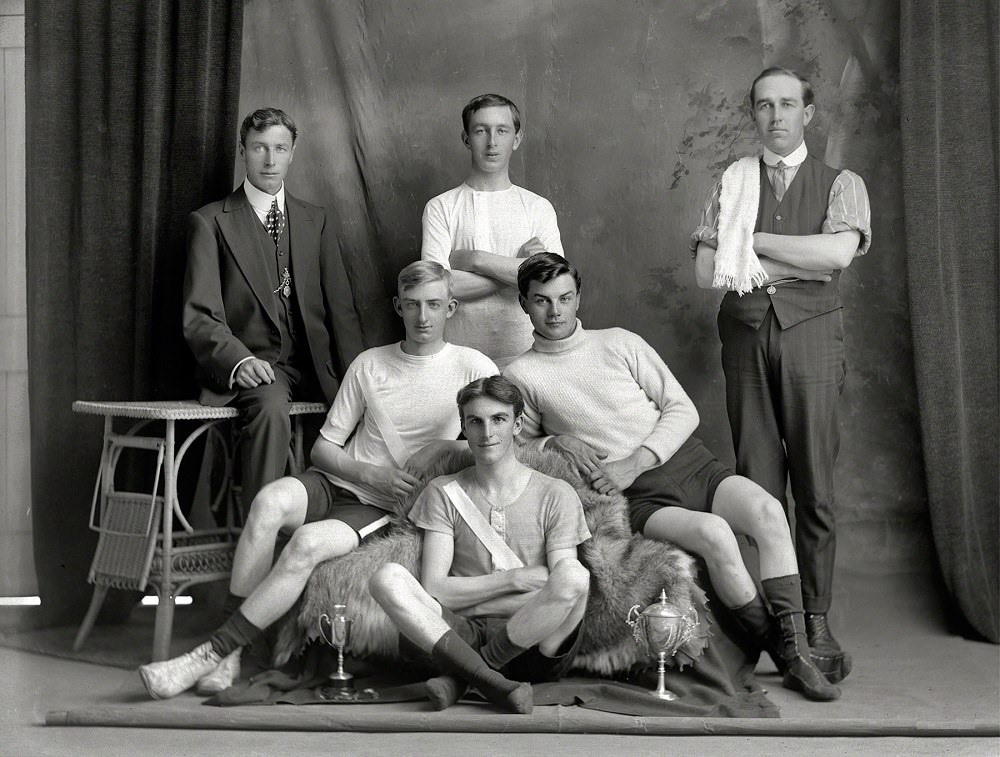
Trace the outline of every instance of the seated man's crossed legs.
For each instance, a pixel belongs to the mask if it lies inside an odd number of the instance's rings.
[[[712,585],[719,597],[760,649],[766,649],[783,675],[783,685],[819,702],[838,699],[841,691],[814,666],[806,638],[800,579],[789,528],[780,503],[753,481],[733,474],[701,447],[687,459],[671,462],[642,474],[625,493],[628,497],[633,530],[651,539],[667,540],[704,558]],[[759,549],[762,597],[746,567],[735,534],[745,534],[755,541]]]
[[[443,709],[458,701],[469,685],[475,688],[489,701],[510,712],[527,713],[533,708],[530,681],[556,680],[568,669],[575,655],[589,590],[590,574],[577,559],[563,559],[555,565],[544,585],[508,618],[476,616],[467,617],[441,606],[409,571],[395,563],[386,564],[372,577],[369,586],[372,595],[401,632],[401,648],[405,648],[404,638],[417,651],[429,656],[431,663],[444,675],[427,681],[428,697],[436,709]]]
[[[199,693],[213,693],[229,687],[239,676],[241,651],[260,637],[266,629],[290,609],[303,590],[313,570],[319,563],[354,550],[362,540],[388,525],[389,515],[375,507],[361,504],[352,493],[333,485],[318,471],[308,471],[300,475],[282,478],[265,486],[253,501],[247,522],[238,542],[225,610],[228,616],[208,640],[189,652],[171,660],[147,664],[140,668],[140,675],[147,690],[154,699],[170,698],[197,685]],[[272,562],[278,534],[282,531],[293,533],[276,561]]]

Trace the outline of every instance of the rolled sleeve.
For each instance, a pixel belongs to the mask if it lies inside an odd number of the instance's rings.
[[[692,254],[696,253],[699,244],[705,243],[714,248],[718,246],[719,200],[721,189],[721,182],[716,182],[706,199],[699,224],[690,237],[690,247]]]
[[[834,181],[830,192],[827,215],[822,226],[823,233],[836,233],[853,229],[860,233],[861,239],[855,255],[861,256],[867,252],[871,244],[871,214],[869,200],[865,184],[862,178],[849,170],[843,170]]]

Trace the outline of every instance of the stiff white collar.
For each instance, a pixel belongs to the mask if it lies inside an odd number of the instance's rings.
[[[243,184],[245,193],[251,205],[259,217],[264,217],[270,209],[273,201],[276,197],[279,209],[285,212],[285,192],[283,183],[275,195],[269,194],[257,188],[246,178]]]
[[[778,162],[782,161],[786,167],[797,167],[805,160],[808,154],[806,143],[803,141],[796,149],[786,156],[782,156],[778,155],[766,147],[763,148],[763,159],[765,164],[769,167],[775,167]]]

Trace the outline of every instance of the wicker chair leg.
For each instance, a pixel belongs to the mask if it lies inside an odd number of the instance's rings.
[[[152,662],[165,660],[170,657],[169,653],[175,604],[173,591],[167,589],[158,592],[158,604],[155,617]]]
[[[79,651],[82,647],[94,624],[108,591],[108,586],[96,585],[93,593],[91,602],[75,638],[73,646],[73,651]]]

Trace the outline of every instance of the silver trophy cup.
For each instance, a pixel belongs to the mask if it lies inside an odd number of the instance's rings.
[[[693,607],[685,613],[667,601],[665,590],[661,590],[660,601],[650,605],[640,612],[638,604],[631,607],[627,615],[626,622],[632,629],[634,638],[637,644],[658,661],[658,687],[649,694],[670,701],[677,699],[677,695],[666,688],[665,683],[666,658],[674,656],[678,649],[691,638],[698,623],[697,614]]]
[[[330,674],[327,688],[343,692],[352,692],[354,675],[344,670],[344,652],[350,641],[352,618],[346,616],[346,604],[334,604],[332,614],[323,613],[319,617],[319,633],[324,642],[338,650],[338,657],[337,670]]]

